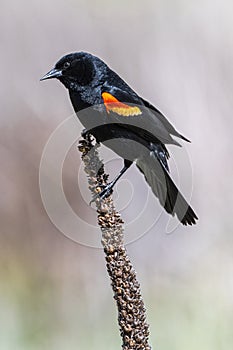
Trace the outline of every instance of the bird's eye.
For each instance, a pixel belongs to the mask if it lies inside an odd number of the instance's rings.
[[[66,61],[63,66],[64,69],[66,69],[70,67],[70,62]]]

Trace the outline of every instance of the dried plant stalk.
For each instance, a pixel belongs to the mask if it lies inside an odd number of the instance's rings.
[[[98,144],[93,145],[93,140],[91,136],[86,134],[79,144],[79,149],[82,154],[82,159],[84,163],[84,169],[87,175],[90,190],[97,208],[98,218],[98,223],[102,232],[102,244],[104,248],[107,270],[111,279],[111,283],[118,310],[118,320],[122,341],[122,350],[151,350],[148,342],[149,334],[149,327],[146,321],[146,312],[143,300],[141,295],[139,282],[137,280],[135,271],[126,252],[123,241],[123,221],[116,210],[111,196],[103,200],[95,197],[97,193],[101,191],[102,187],[107,184],[108,175],[104,174],[104,167],[102,162],[99,157],[98,150]]]

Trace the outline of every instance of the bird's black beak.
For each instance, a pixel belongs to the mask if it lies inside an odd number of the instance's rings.
[[[58,69],[52,68],[54,69],[52,69],[39,80],[41,81],[49,79],[56,78],[57,78],[61,76],[62,76],[62,71]]]

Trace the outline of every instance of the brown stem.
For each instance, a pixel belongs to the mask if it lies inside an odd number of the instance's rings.
[[[146,321],[146,311],[141,294],[139,282],[137,280],[135,272],[126,251],[123,241],[124,236],[123,221],[116,210],[111,196],[110,196],[102,201],[98,196],[94,201],[97,207],[98,219],[98,223],[102,232],[102,244],[104,249],[107,268],[118,309],[118,321],[120,328],[120,333],[123,341],[122,350],[151,350],[148,342],[149,334],[149,327]],[[108,175],[104,174],[104,167],[102,162],[99,157],[98,150],[98,144],[93,145],[93,140],[90,135],[86,135],[79,143],[79,149],[82,154],[82,158],[84,165],[84,169],[88,178],[89,188],[92,194],[93,198],[101,191],[102,187],[107,184]]]

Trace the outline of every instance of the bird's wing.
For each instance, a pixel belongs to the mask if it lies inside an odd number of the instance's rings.
[[[146,100],[142,98],[141,99],[146,107],[148,107],[152,112],[163,124],[170,133],[171,134],[184,140],[188,142],[192,142],[191,141],[179,133],[159,110],[149,102]]]
[[[118,88],[111,86],[104,85],[102,92],[102,99],[108,116],[107,121],[110,123],[117,123],[126,124],[129,129],[131,124],[143,130],[152,134],[162,143],[167,144],[174,144],[180,146],[180,145],[177,141],[173,139],[171,135],[179,136],[179,135],[165,117],[151,109],[150,105],[146,105],[146,102],[140,98],[137,94],[132,91],[128,91]]]

